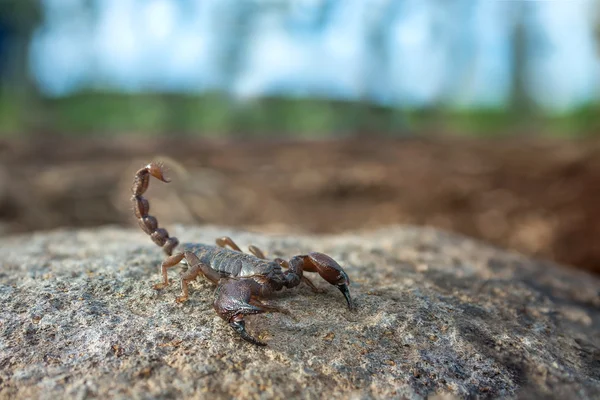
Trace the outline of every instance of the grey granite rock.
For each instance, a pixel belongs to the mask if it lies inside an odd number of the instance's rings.
[[[157,294],[150,285],[158,280],[157,266],[163,255],[140,231],[111,228],[77,231],[59,231],[0,239],[0,397],[5,398],[225,398],[422,398],[433,395],[472,398],[520,397],[600,398],[600,280],[595,276],[511,254],[465,238],[428,229],[405,227],[331,237],[275,237],[208,227],[176,228],[171,232],[184,241],[212,242],[215,237],[228,233],[241,245],[256,244],[273,256],[289,256],[312,250],[329,254],[346,267],[359,311],[349,312],[340,293],[318,278],[313,280],[327,292],[316,295],[305,286],[276,294],[269,301],[291,311],[292,317],[277,313],[248,317],[248,329],[270,345],[263,349],[243,342],[212,310],[213,286],[201,278],[192,287],[190,299],[185,305],[176,304],[177,284]]]

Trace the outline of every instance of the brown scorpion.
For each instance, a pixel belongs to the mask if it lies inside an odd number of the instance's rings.
[[[303,276],[303,272],[316,272],[325,280],[339,289],[345,297],[350,310],[354,310],[354,305],[349,292],[349,278],[340,265],[330,257],[324,254],[315,252],[292,257],[289,261],[279,258],[268,260],[260,249],[254,246],[249,247],[250,254],[244,254],[231,238],[223,237],[216,240],[217,246],[195,243],[183,243],[181,251],[173,253],[179,243],[178,239],[170,236],[166,230],[158,227],[157,219],[149,214],[149,202],[142,196],[148,188],[151,175],[163,182],[168,182],[162,164],[153,162],[136,172],[132,188],[132,201],[135,215],[142,230],[150,236],[154,243],[163,248],[168,257],[161,263],[162,282],[153,286],[157,291],[169,285],[167,271],[181,262],[189,267],[181,276],[181,295],[175,299],[179,304],[188,300],[188,284],[200,275],[217,285],[213,306],[219,316],[226,321],[245,340],[255,345],[265,346],[266,344],[254,338],[246,330],[244,316],[269,312],[287,312],[276,307],[265,305],[258,299],[285,288],[297,287],[303,281],[315,291],[319,291],[308,278]],[[232,250],[224,247],[229,246]]]

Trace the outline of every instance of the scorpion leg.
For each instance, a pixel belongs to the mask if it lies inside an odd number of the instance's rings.
[[[236,251],[242,252],[242,251],[238,245],[229,237],[225,236],[220,238],[216,239],[216,242],[217,246],[224,248],[227,246],[231,247],[231,248]]]
[[[247,248],[250,252],[251,253],[258,258],[262,259],[266,259],[266,257],[264,253],[257,247],[253,245],[251,245]]]
[[[303,275],[303,271],[310,272],[317,272],[324,279],[331,284],[337,287],[343,294],[350,310],[354,310],[355,307],[350,295],[349,288],[350,281],[346,273],[338,263],[330,257],[324,254],[315,252],[312,252],[307,255],[294,256],[289,262],[289,269],[284,274],[286,281],[286,287],[290,288],[298,285]]]
[[[257,283],[248,279],[222,279],[215,293],[215,299],[213,306],[218,315],[228,323],[242,338],[248,342],[260,346],[266,346],[266,344],[256,339],[246,331],[244,318],[245,316],[263,313],[267,311],[264,307],[251,304],[252,293],[257,289],[252,287]]]
[[[250,300],[250,304],[251,304],[258,307],[262,309],[266,312],[274,312],[281,313],[286,315],[291,316],[291,315],[290,311],[286,310],[286,309],[275,306],[269,305],[262,303],[259,299],[252,296]]]
[[[182,303],[188,300],[188,286],[190,282],[196,279],[198,275],[202,274],[210,281],[214,283],[218,282],[221,276],[214,270],[201,262],[199,258],[193,252],[185,252],[184,256],[190,268],[181,276],[181,295],[176,298],[176,303]]]
[[[237,251],[242,252],[241,248],[228,236],[225,236],[220,238],[216,239],[217,246],[225,248],[227,246],[231,247],[233,250]],[[266,257],[262,251],[257,247],[253,245],[249,245],[249,252],[258,258],[262,259],[266,259]]]
[[[169,284],[167,272],[168,268],[174,267],[179,264],[184,257],[184,253],[177,253],[177,254],[170,256],[162,262],[161,267],[161,274],[163,278],[162,282],[154,285],[153,288],[156,290],[160,290],[168,286]]]

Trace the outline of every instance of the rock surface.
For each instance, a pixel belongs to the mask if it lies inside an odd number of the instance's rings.
[[[348,312],[342,294],[317,277],[313,281],[326,292],[317,295],[304,286],[276,294],[268,302],[289,309],[293,315],[267,314],[248,318],[248,330],[270,345],[263,349],[243,342],[212,310],[213,286],[200,278],[192,287],[190,299],[185,305],[176,304],[177,284],[159,293],[150,288],[158,280],[157,267],[162,258],[160,249],[139,231],[111,228],[77,231],[59,231],[0,239],[0,398],[179,398],[183,397],[238,398],[422,398],[435,395],[474,398],[519,397],[592,398],[600,396],[600,278],[540,261],[534,261],[461,237],[424,228],[400,227],[365,233],[318,237],[275,237],[208,227],[196,228],[177,227],[170,232],[184,241],[212,242],[214,238],[228,233],[243,247],[254,243],[273,256],[289,256],[313,250],[329,254],[344,266],[350,277],[358,312]],[[177,268],[170,273],[176,279]]]

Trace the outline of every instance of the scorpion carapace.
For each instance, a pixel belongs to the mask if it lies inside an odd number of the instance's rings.
[[[315,252],[292,257],[289,261],[279,258],[268,260],[260,249],[254,246],[249,247],[250,254],[243,253],[230,237],[217,238],[215,246],[203,244],[183,243],[181,251],[173,253],[179,243],[176,237],[170,237],[166,230],[158,227],[158,223],[155,217],[149,215],[149,203],[143,196],[149,185],[150,175],[164,182],[170,182],[166,179],[163,164],[153,162],[138,171],[135,176],[132,188],[132,201],[135,215],[143,231],[147,233],[156,244],[162,247],[167,256],[160,266],[162,282],[154,285],[154,289],[159,290],[169,286],[167,271],[181,262],[188,264],[188,269],[181,277],[181,295],[175,299],[180,303],[188,300],[188,284],[200,275],[217,285],[213,306],[217,313],[245,340],[253,344],[262,346],[267,345],[253,337],[246,331],[244,317],[248,315],[270,312],[288,312],[279,308],[263,304],[259,299],[284,288],[293,288],[304,282],[315,291],[319,291],[309,279],[302,274],[305,272],[315,272],[332,285],[336,286],[343,294],[351,311],[355,308],[349,290],[349,278],[340,265],[330,257],[324,254]]]

